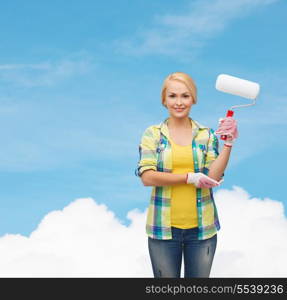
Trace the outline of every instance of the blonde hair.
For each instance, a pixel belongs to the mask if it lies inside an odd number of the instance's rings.
[[[197,89],[195,83],[191,77],[187,74],[182,72],[174,72],[167,76],[163,83],[162,87],[161,96],[162,105],[166,107],[166,106],[164,103],[166,95],[166,91],[168,82],[174,80],[174,81],[178,81],[184,83],[191,94],[193,99],[193,104],[196,104],[197,102]]]

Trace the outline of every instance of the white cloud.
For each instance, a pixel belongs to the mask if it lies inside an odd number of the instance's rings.
[[[262,199],[251,197],[244,189],[234,186],[232,190],[228,190],[220,189],[215,193],[215,197],[218,209],[222,227],[222,231],[218,235],[218,244],[217,253],[215,257],[212,275],[218,277],[286,277],[287,273],[287,262],[286,258],[287,244],[287,220],[284,211],[283,203],[266,198]]]
[[[47,61],[39,63],[31,64],[4,64],[0,65],[0,80],[7,83],[11,83],[18,86],[30,87],[41,86],[50,86],[55,84],[61,81],[74,76],[83,74],[89,71],[92,66],[91,62],[90,57],[86,56],[76,55],[71,56],[58,61]]]
[[[96,203],[92,198],[81,198],[71,203],[60,211],[53,211],[45,216],[35,231],[28,237],[20,235],[7,234],[0,238],[0,277],[153,277],[148,251],[145,229],[146,211],[142,212],[136,209],[128,212],[127,218],[131,221],[129,226],[124,226],[105,205]],[[221,220],[222,228],[218,234],[218,244],[211,276],[216,277],[275,277],[286,276],[287,264],[285,257],[287,246],[287,242],[285,238],[287,234],[287,221],[284,215],[282,203],[268,199],[251,198],[245,190],[235,186],[232,190],[218,190],[215,195]]]
[[[0,239],[0,267],[1,265],[0,276],[20,276],[24,277],[37,276],[67,276],[120,277],[139,276],[150,273],[146,253],[146,248],[144,228],[144,215],[136,210],[130,211],[127,218],[131,220],[131,225],[127,227],[116,218],[113,212],[109,211],[105,205],[96,203],[90,198],[76,200],[61,211],[54,211],[46,215],[35,231],[28,237],[7,234]]]
[[[260,6],[271,4],[279,0],[200,0],[189,2],[189,7],[185,9],[184,13],[180,15],[168,14],[162,16],[158,15],[154,16],[154,24],[151,28],[139,30],[132,39],[120,39],[115,41],[115,47],[123,53],[136,55],[157,54],[169,55],[169,56],[182,54],[190,56],[194,54],[196,49],[202,47],[207,39],[211,38],[225,29],[232,20],[245,15],[256,9]],[[193,54],[190,54],[190,50],[193,50]]]

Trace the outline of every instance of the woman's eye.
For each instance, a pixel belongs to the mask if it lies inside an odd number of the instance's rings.
[[[174,98],[176,96],[174,95],[169,95],[170,98]],[[189,95],[183,95],[184,98],[189,98]]]

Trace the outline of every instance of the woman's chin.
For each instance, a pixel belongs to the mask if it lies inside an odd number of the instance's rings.
[[[185,111],[183,112],[174,112],[170,113],[171,116],[175,118],[183,118],[188,117],[189,113],[190,112]]]

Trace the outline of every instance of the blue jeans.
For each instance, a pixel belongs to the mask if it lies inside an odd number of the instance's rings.
[[[198,240],[198,228],[182,229],[174,227],[171,227],[172,231],[172,240],[159,240],[148,237],[148,246],[154,277],[167,277],[180,278],[182,259],[182,253],[184,256],[184,278],[203,277],[209,277],[210,272],[217,243],[217,234],[208,239],[202,240]]]

